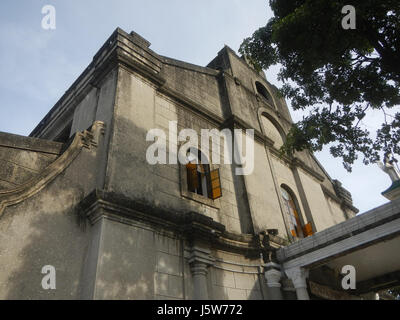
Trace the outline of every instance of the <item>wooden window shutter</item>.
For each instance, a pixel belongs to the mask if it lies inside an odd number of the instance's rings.
[[[197,167],[197,171],[203,174],[207,173],[206,172],[206,171],[203,164],[199,164]]]
[[[210,197],[210,198],[214,200],[219,198],[222,197],[222,193],[220,177],[219,169],[217,169],[210,172]]]
[[[187,175],[188,187],[189,191],[194,192],[197,188],[198,190],[199,185],[197,169],[197,164],[188,163],[186,166],[187,170]]]
[[[308,222],[307,224],[303,226],[303,233],[305,237],[310,236],[314,233],[312,229],[312,227],[311,222]]]

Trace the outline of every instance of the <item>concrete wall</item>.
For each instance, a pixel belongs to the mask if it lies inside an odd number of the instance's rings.
[[[93,87],[81,102],[77,106],[74,115],[71,129],[70,136],[77,132],[83,131],[90,127],[95,120],[98,98],[98,89]]]
[[[335,219],[329,209],[328,204],[326,200],[320,185],[316,180],[305,173],[301,170],[299,170],[299,174],[301,182],[303,186],[306,196],[308,200],[311,212],[317,231],[321,231],[335,224]],[[341,222],[345,220],[343,215]]]
[[[241,232],[243,222],[240,221],[239,212],[241,197],[237,195],[234,182],[236,178],[232,173],[231,165],[214,165],[221,168],[221,176],[224,196],[214,204],[210,206],[183,197],[181,193],[181,179],[179,171],[179,165],[175,164],[162,165],[164,164],[149,165],[146,160],[146,149],[154,142],[146,142],[146,133],[153,128],[163,129],[167,135],[167,143],[169,143],[169,121],[178,121],[178,130],[185,128],[192,128],[199,133],[198,139],[200,143],[200,129],[210,128],[217,128],[213,124],[155,91],[154,87],[142,79],[121,69],[119,75],[119,87],[116,106],[111,152],[109,159],[108,183],[107,185],[110,191],[121,193],[131,198],[144,200],[156,205],[181,211],[194,211],[203,213],[226,225],[230,231]],[[215,207],[221,208],[217,211]]]
[[[257,122],[255,117],[256,111],[254,107],[265,106],[263,99],[256,99],[255,95],[257,91],[255,83],[258,81],[263,85],[272,97],[272,101],[268,101],[270,106],[275,110],[279,112],[282,117],[283,122],[291,122],[291,117],[288,108],[284,99],[278,97],[276,88],[267,81],[263,72],[258,73],[247,65],[245,61],[237,56],[230,48],[226,47],[219,53],[226,56],[224,59],[229,61],[229,64],[232,76],[240,80],[240,86],[230,86],[230,95],[234,96],[235,99],[231,99],[233,106],[233,114],[240,116],[244,120],[248,119],[247,123],[252,124],[254,128],[258,128]],[[244,112],[248,113],[247,117]],[[251,116],[252,122],[250,119]]]
[[[178,131],[185,128],[190,128],[196,130],[200,141],[200,129],[210,128],[216,128],[214,124],[206,120],[168,98],[156,92],[154,87],[140,78],[121,69],[119,77],[119,86],[113,137],[112,142],[112,154],[109,160],[109,187],[111,191],[122,193],[132,198],[143,199],[164,207],[182,210],[195,210],[206,214],[227,226],[227,230],[239,233],[249,231],[249,215],[246,197],[251,198],[250,205],[254,215],[254,223],[258,225],[260,230],[267,228],[275,228],[284,230],[278,201],[264,147],[260,144],[256,144],[255,170],[251,176],[243,178],[232,173],[232,166],[227,164],[215,165],[220,168],[223,191],[223,196],[219,201],[219,211],[213,208],[182,197],[181,192],[181,179],[178,165],[158,165],[150,166],[145,159],[146,150],[151,143],[145,143],[146,133],[153,128],[163,129],[167,134],[166,141],[169,145],[168,126],[170,121],[178,121]],[[243,195],[240,179],[246,179],[247,194]]]
[[[91,235],[91,228],[84,229],[78,218],[77,204],[94,188],[93,155],[90,151],[83,151],[68,168],[38,193],[20,203],[7,207],[0,217],[0,299],[78,299],[80,295],[80,289],[83,266]],[[49,264],[56,268],[56,290],[44,290],[41,285],[42,278],[46,275],[41,273],[42,267]]]
[[[266,299],[265,281],[262,274],[259,272],[260,260],[250,260],[245,258],[241,255],[223,251],[217,250],[213,252],[216,258],[215,266],[210,268],[210,276],[209,287],[211,294],[210,299],[225,300],[225,299],[248,300],[261,300]]]
[[[94,295],[94,299],[182,299],[184,294],[183,285],[183,265],[181,245],[181,241],[165,233],[160,233],[143,225],[130,225],[105,219],[103,221],[101,237]]]
[[[186,63],[173,60],[173,59],[166,58],[161,74],[165,78],[167,86],[191,100],[199,104],[207,110],[206,111],[221,117],[223,116],[223,112],[219,93],[218,80],[216,76],[218,74],[217,70],[200,67]]]
[[[94,299],[170,299],[177,300],[194,298],[194,286],[189,262],[190,252],[190,244],[173,234],[138,222],[125,223],[104,219],[96,223],[101,224],[101,232],[97,265],[95,287],[93,294]],[[208,267],[207,286],[209,298],[225,300],[230,299],[263,299],[267,298],[263,276],[260,272],[261,263],[259,259],[254,260],[246,259],[242,255],[214,249],[211,253],[216,260],[214,266]]]
[[[42,140],[4,133],[0,133],[0,190],[8,190],[16,188],[31,179],[35,177],[45,168],[51,163],[60,155],[62,144],[54,142]]]
[[[337,224],[343,222],[346,218],[342,208],[341,207],[339,203],[330,197],[329,196],[325,196],[329,210],[333,219],[334,224]]]
[[[268,161],[265,146],[257,142],[255,144],[255,166],[252,174],[244,177],[245,179],[249,202],[252,212],[255,226],[258,232],[268,229],[278,229],[280,235],[286,235],[285,225],[283,220],[273,176],[272,175],[272,169]],[[280,175],[281,173],[278,169],[276,174]]]

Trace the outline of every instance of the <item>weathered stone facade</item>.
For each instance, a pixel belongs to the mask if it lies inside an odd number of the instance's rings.
[[[251,68],[228,47],[224,47],[206,68],[160,56],[149,48],[150,44],[134,32],[130,34],[117,29],[94,57],[92,62],[36,128],[29,138],[0,133],[0,298],[45,299],[267,299],[293,298],[293,287],[284,280],[274,283],[274,251],[293,240],[284,210],[281,187],[289,191],[295,202],[302,225],[310,223],[314,232],[323,230],[354,216],[357,211],[352,205],[349,193],[331,179],[311,153],[299,152],[294,158],[280,157],[278,150],[292,123],[287,104],[277,94],[277,89]],[[235,165],[225,164],[211,165],[212,169],[219,168],[222,188],[222,197],[215,200],[191,194],[185,188],[185,172],[179,164],[151,165],[146,161],[147,133],[150,129],[160,128],[168,132],[170,121],[177,121],[178,129],[191,128],[200,133],[200,129],[255,129],[255,165],[253,174],[241,176],[235,175]],[[57,290],[43,290],[41,286],[41,267],[52,264],[57,270]]]

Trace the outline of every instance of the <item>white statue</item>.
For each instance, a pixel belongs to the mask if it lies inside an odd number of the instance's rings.
[[[381,170],[385,172],[385,173],[389,175],[393,183],[394,182],[400,179],[400,174],[398,170],[393,166],[393,161],[389,161],[388,157],[386,155],[384,158],[384,162],[377,161],[377,163]]]

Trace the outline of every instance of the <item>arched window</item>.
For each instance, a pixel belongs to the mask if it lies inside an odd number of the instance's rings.
[[[301,222],[299,211],[293,197],[289,191],[281,185],[281,193],[283,200],[284,207],[283,210],[289,224],[289,229],[293,237],[300,238],[304,238],[303,230],[303,226]]]
[[[265,98],[268,102],[272,103],[272,98],[270,94],[266,88],[260,82],[256,81],[255,83],[258,94]]]
[[[186,166],[188,190],[192,192],[214,200],[219,198],[222,196],[222,192],[219,171],[218,169],[211,171],[210,166],[207,159],[203,153],[199,150],[193,148],[188,150],[187,155],[189,162]]]

